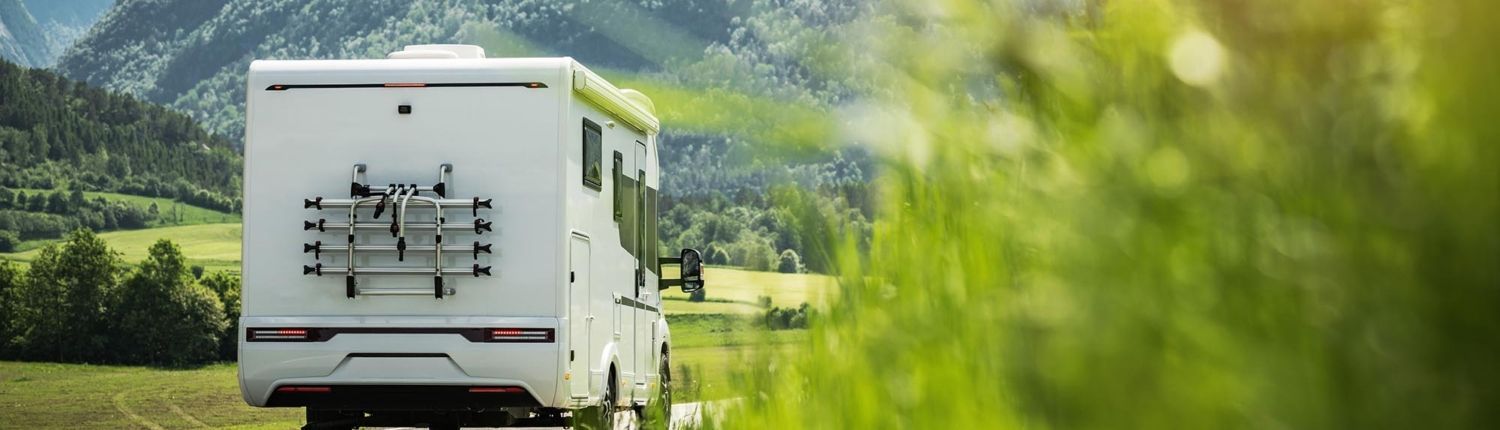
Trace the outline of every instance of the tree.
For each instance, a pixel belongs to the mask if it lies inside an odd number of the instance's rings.
[[[22,272],[14,264],[7,260],[0,260],[0,304],[8,304],[0,307],[0,358],[11,358],[17,355],[12,342],[13,334],[11,330],[17,308],[14,296],[16,289],[24,280]]]
[[[203,286],[214,292],[218,297],[223,305],[226,323],[224,331],[221,335],[219,346],[219,358],[225,360],[232,360],[236,358],[239,327],[238,320],[241,314],[241,278],[235,274],[228,272],[221,271],[211,273],[201,279]]]
[[[117,280],[118,254],[107,247],[104,241],[90,231],[81,229],[71,232],[62,244],[46,246],[32,263],[25,283],[16,289],[16,323],[13,329],[22,355],[27,358],[69,362],[96,362],[108,358],[106,346],[117,328],[109,317]]]
[[[0,230],[0,252],[13,252],[21,241],[18,234],[16,232],[8,230]]]
[[[797,273],[801,271],[801,260],[796,252],[790,249],[786,249],[780,254],[777,267],[779,272],[784,273]]]
[[[147,258],[123,285],[118,315],[119,331],[115,348],[126,362],[179,366],[206,362],[214,359],[219,349],[219,340],[225,330],[224,309],[215,293],[195,283],[180,249],[169,240],[163,239],[150,246]]]

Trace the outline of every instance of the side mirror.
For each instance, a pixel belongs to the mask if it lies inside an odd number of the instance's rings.
[[[702,263],[701,254],[696,249],[681,249],[680,257],[675,258],[667,257],[659,258],[659,264],[675,264],[680,265],[679,279],[660,279],[659,284],[659,291],[676,286],[680,286],[685,293],[692,293],[704,288],[704,282],[702,278]]]
[[[700,290],[704,287],[704,282],[702,278],[702,263],[701,254],[696,249],[683,249],[681,252],[681,265],[680,276],[682,283],[682,291],[686,293],[691,293]]]

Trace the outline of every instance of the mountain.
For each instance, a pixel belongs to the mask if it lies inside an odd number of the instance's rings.
[[[20,0],[0,0],[0,56],[25,65],[41,64],[46,62],[51,53],[51,48],[44,33],[31,14]]]
[[[453,0],[414,2],[387,0],[328,0],[309,2],[286,0],[123,0],[62,58],[57,67],[65,76],[167,105],[189,113],[215,132],[230,136],[242,136],[244,75],[251,59],[377,59],[410,43],[466,43],[484,46],[490,56],[572,56],[609,76],[641,76],[646,80],[697,89],[718,87],[775,99],[777,103],[822,104],[839,98],[838,89],[801,62],[818,47],[817,30],[857,15],[863,3],[856,0],[781,2],[753,0],[655,0],[645,1]]]
[[[72,43],[84,34],[105,12],[114,0],[0,0],[0,57],[24,66],[33,67],[50,67]]]
[[[607,0],[575,1],[453,0],[414,2],[387,0],[327,0],[312,2],[285,0],[123,0],[62,58],[56,69],[66,76],[187,112],[212,132],[237,140],[243,133],[244,73],[253,59],[379,58],[410,43],[465,43],[482,45],[490,56],[573,56],[621,85],[640,88],[655,99],[666,128],[661,140],[666,153],[706,152],[728,167],[748,164],[724,158],[742,155],[776,137],[777,130],[812,128],[826,132],[827,125],[814,123],[849,93],[843,75],[823,76],[805,62],[824,46],[825,28],[854,19],[868,6],[857,0],[779,2],[758,0]],[[712,174],[716,182],[760,189],[772,179],[789,176],[759,168],[685,173]],[[699,180],[694,187],[664,187],[666,195],[703,189],[707,184]],[[813,132],[808,140],[827,140]]]
[[[188,112],[216,132],[231,136],[242,135],[243,74],[253,58],[379,58],[410,43],[474,43],[486,46],[492,55],[571,55],[595,67],[634,71],[658,69],[675,61],[689,61],[711,43],[729,40],[730,7],[702,8],[687,0],[660,1],[645,7],[621,1],[600,0],[587,3],[438,1],[432,2],[333,0],[310,3],[286,0],[124,0],[97,24],[97,28],[62,59],[57,67],[65,76],[132,94]]]
[[[413,2],[392,0],[122,0],[64,55],[55,68],[65,76],[170,107],[191,116],[211,132],[237,142],[243,137],[245,72],[253,59],[378,59],[409,44],[458,43],[481,45],[489,56],[572,56],[621,86],[640,89],[654,99],[665,130],[660,137],[663,169],[662,211],[687,204],[679,222],[662,226],[663,238],[691,237],[689,215],[738,207],[757,214],[767,214],[769,189],[790,180],[808,189],[858,196],[869,181],[869,158],[858,151],[812,151],[814,156],[783,160],[759,159],[764,148],[778,145],[835,147],[834,122],[826,120],[858,87],[857,79],[818,63],[843,60],[827,50],[831,29],[850,22],[873,7],[863,0],[443,0]],[[745,223],[764,216],[737,216],[733,227],[714,230],[692,246],[739,244],[732,255],[774,253],[797,246],[768,239],[785,222]],[[868,216],[869,210],[860,198],[848,198]]]

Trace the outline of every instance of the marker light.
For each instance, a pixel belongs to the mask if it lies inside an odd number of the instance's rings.
[[[485,330],[485,341],[490,342],[538,343],[547,343],[554,342],[555,338],[553,329],[534,328],[492,328]]]

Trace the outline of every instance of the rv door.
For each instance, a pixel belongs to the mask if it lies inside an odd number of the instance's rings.
[[[588,238],[575,233],[571,236],[569,265],[570,275],[568,320],[569,318],[569,390],[573,399],[586,399],[589,395],[589,373],[593,357],[590,336],[592,313],[590,308],[591,298],[590,242]]]

